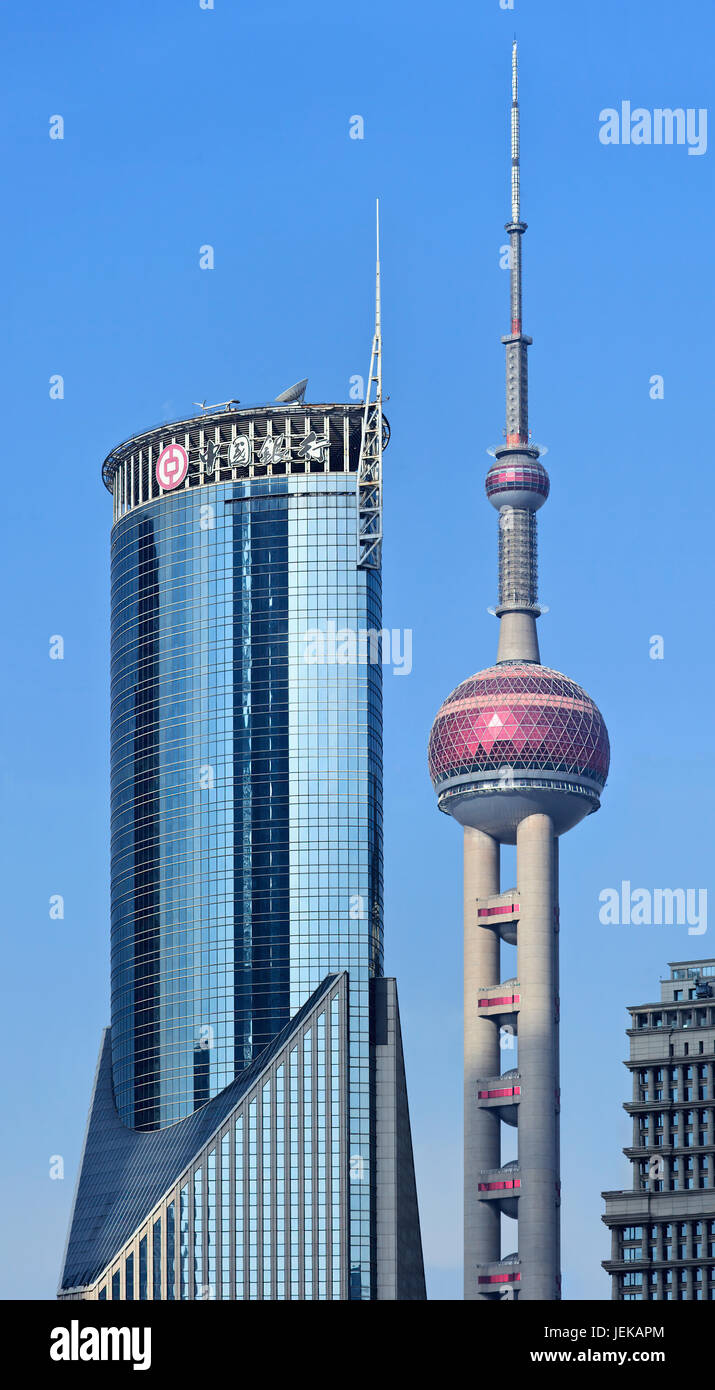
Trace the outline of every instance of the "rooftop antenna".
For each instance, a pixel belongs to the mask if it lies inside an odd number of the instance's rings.
[[[275,402],[286,403],[298,402],[303,403],[308,382],[308,377],[296,383],[292,386],[284,391],[275,398]]]
[[[375,292],[375,324],[367,389],[364,406],[360,455],[357,479],[358,526],[357,533],[357,567],[361,569],[379,569],[381,564],[382,528],[382,459],[383,447],[381,297],[380,243],[379,220],[379,198],[376,202],[376,269]]]
[[[528,225],[520,219],[520,116],[518,98],[518,57],[517,42],[514,38],[512,49],[511,159],[511,220],[505,225],[510,239],[510,281],[511,333],[501,339],[507,350],[507,406],[506,439],[508,446],[529,445],[527,365],[527,349],[533,340],[522,332],[522,237]]]

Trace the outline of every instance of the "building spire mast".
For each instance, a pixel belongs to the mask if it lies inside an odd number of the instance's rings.
[[[504,225],[510,239],[510,294],[511,332],[502,338],[506,351],[506,440],[494,452],[496,462],[488,472],[486,483],[487,498],[499,512],[499,601],[495,613],[501,619],[497,662],[518,661],[541,663],[535,622],[541,611],[537,589],[537,536],[536,513],[549,495],[549,477],[539,460],[540,448],[530,443],[528,416],[528,348],[533,340],[522,332],[522,237],[528,226],[521,218],[520,195],[520,126],[517,43],[515,39],[512,47],[511,116],[511,220]]]
[[[362,569],[379,569],[381,564],[382,526],[382,455],[383,451],[381,293],[379,198],[376,202],[376,267],[375,290],[375,326],[363,416],[361,448],[357,479],[357,500],[358,516],[357,539],[357,568]]]
[[[507,347],[507,410],[506,433],[508,445],[528,445],[529,438],[528,419],[528,386],[526,349],[531,342],[522,332],[522,256],[521,239],[528,225],[520,219],[520,117],[518,97],[518,53],[516,40],[513,41],[512,51],[511,157],[511,220],[505,225],[510,237],[510,274],[511,334],[503,339]],[[516,371],[513,379],[519,390],[510,393],[510,371]]]

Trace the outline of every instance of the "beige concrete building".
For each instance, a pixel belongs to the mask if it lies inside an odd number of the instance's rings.
[[[633,1189],[603,1192],[606,1208],[603,1220],[611,1232],[611,1257],[602,1264],[612,1278],[612,1299],[619,1301],[715,1300],[715,958],[669,963],[669,976],[661,981],[661,1001],[631,1006],[630,1053],[625,1063],[632,1076],[632,1096],[623,1106],[633,1121],[632,1143],[624,1151],[633,1166]]]

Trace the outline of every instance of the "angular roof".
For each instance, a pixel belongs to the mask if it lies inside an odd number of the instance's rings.
[[[262,1054],[227,1088],[188,1117],[164,1129],[140,1132],[125,1127],[116,1109],[112,1080],[111,1029],[104,1030],[97,1066],[59,1291],[63,1292],[92,1284],[99,1276],[215,1132],[261,1076],[275,1056],[326,995],[339,976],[329,975]]]

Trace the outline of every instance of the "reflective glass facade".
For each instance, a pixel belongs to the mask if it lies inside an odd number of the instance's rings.
[[[112,582],[111,785],[112,1023],[103,1035],[60,1287],[62,1299],[425,1299],[425,1287],[396,985],[382,975],[382,662],[379,485],[359,491],[362,407],[287,405],[206,414],[140,434],[108,455],[102,475],[113,496]]]
[[[332,969],[349,969],[351,994],[351,1154],[369,1171],[369,1075],[368,980],[382,969],[381,666],[374,662],[342,660],[327,646],[316,660],[309,633],[381,629],[380,573],[357,568],[355,474],[322,474],[263,478],[176,489],[124,513],[112,532],[112,1050],[116,1105],[125,1124],[145,1131],[176,1123],[222,1090],[262,1051]],[[352,1222],[355,1295],[369,1297],[370,1183],[354,1183]]]

